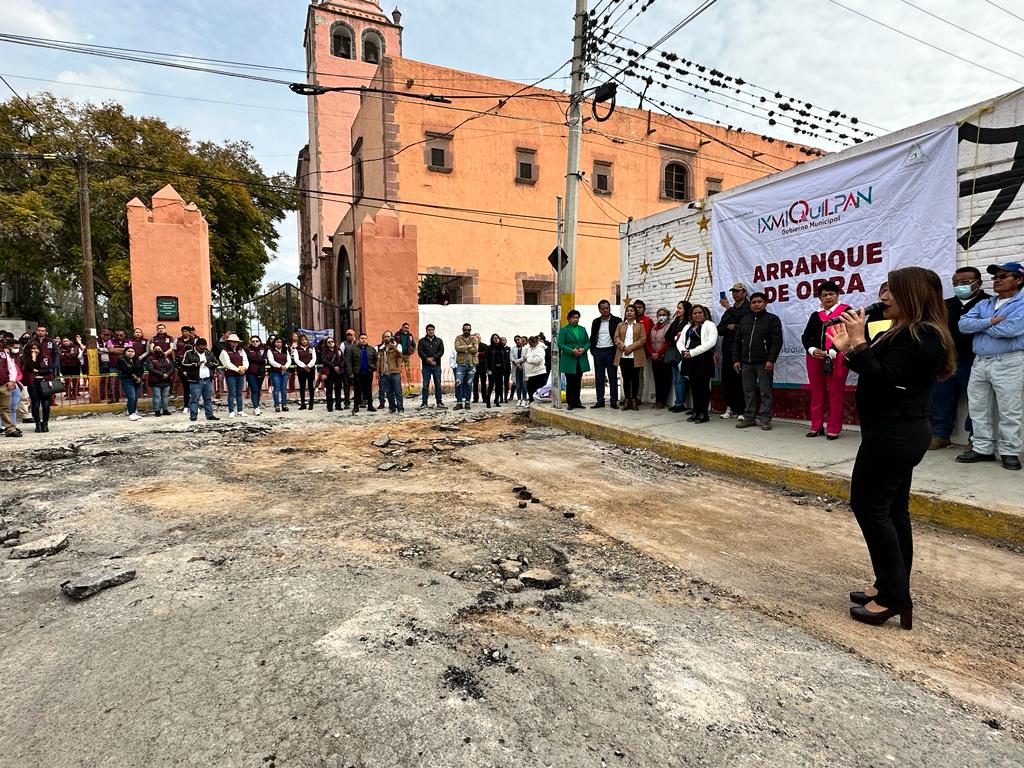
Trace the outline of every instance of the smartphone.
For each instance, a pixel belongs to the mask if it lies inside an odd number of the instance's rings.
[[[726,298],[726,291],[722,290],[724,291],[720,291],[720,300],[725,300]]]

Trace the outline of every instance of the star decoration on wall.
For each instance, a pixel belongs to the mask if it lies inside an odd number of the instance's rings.
[[[666,235],[666,237],[662,239],[662,243],[665,248],[670,248],[673,237],[670,235]]]
[[[708,231],[708,225],[710,224],[710,220],[703,213],[701,218],[698,222],[700,232],[701,231]]]
[[[639,265],[641,274],[648,274],[649,263],[645,260]]]

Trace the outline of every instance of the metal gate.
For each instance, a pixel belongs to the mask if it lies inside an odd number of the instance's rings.
[[[359,308],[339,306],[317,298],[290,283],[285,283],[262,295],[242,303],[225,303],[211,306],[211,330],[215,339],[227,332],[235,333],[246,342],[253,334],[265,341],[270,334],[287,336],[301,328],[313,326],[315,330],[331,330],[339,338],[348,327],[361,331],[361,312]]]

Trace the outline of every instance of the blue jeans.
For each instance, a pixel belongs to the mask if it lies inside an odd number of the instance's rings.
[[[140,385],[135,383],[132,379],[120,378],[121,386],[126,398],[127,412],[130,415],[135,413],[137,408],[137,404]]]
[[[674,406],[680,408],[684,408],[686,385],[686,378],[681,371],[680,365],[676,363],[673,367]]]
[[[229,412],[241,412],[243,409],[243,391],[244,377],[240,375],[226,374],[225,379],[226,383],[228,408]]]
[[[263,374],[257,374],[247,373],[245,377],[252,405],[254,409],[260,407],[261,399],[261,390],[263,379]]]
[[[14,424],[17,425],[18,421],[17,414],[17,408],[21,395],[21,389],[20,385],[15,387],[15,389],[11,391],[11,417]]]
[[[526,379],[524,369],[516,367],[515,372],[515,388],[517,400],[526,400],[528,396],[527,392]]]
[[[594,364],[596,391],[596,403],[605,404],[605,393],[606,379],[610,388],[610,400],[613,407],[618,404],[618,374],[614,361],[616,349],[612,347],[606,348],[593,348],[592,352],[594,360]]]
[[[971,372],[972,363],[967,361],[959,360],[954,373],[949,379],[942,381],[936,381],[933,388],[932,419],[932,430],[934,436],[948,439],[952,434],[957,410],[961,397],[967,390]],[[970,434],[974,434],[969,414],[965,419],[965,430]]]
[[[441,380],[441,369],[440,365],[423,365],[421,372],[422,374],[422,405],[427,405],[431,380],[433,381],[436,403],[440,405],[442,403]]]
[[[273,402],[275,406],[287,405],[287,395],[288,373],[275,371],[270,371],[270,379],[273,397]]]
[[[153,413],[158,414],[168,411],[168,403],[170,391],[170,384],[151,384],[152,395]]]
[[[469,402],[471,398],[475,366],[467,364],[459,364],[455,370],[455,392],[457,402]]]
[[[189,382],[190,398],[190,418],[194,420],[197,418],[200,399],[202,399],[206,418],[209,419],[214,416],[213,405],[212,401],[213,397],[213,386],[211,377],[197,382]]]
[[[378,380],[382,396],[387,398],[389,410],[393,411],[398,410],[404,410],[404,404],[402,390],[401,377],[401,373],[387,374],[382,373],[378,375]]]

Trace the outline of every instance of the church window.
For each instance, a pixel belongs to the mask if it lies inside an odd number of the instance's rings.
[[[347,25],[341,22],[337,22],[332,28],[331,35],[331,51],[333,56],[351,60],[355,59],[354,50],[354,35],[352,29]]]
[[[683,162],[670,162],[665,165],[664,174],[663,197],[672,200],[689,200],[689,170]]]
[[[383,39],[379,33],[374,30],[368,30],[363,34],[362,43],[362,60],[367,63],[374,64],[379,64],[383,53],[384,47]]]

